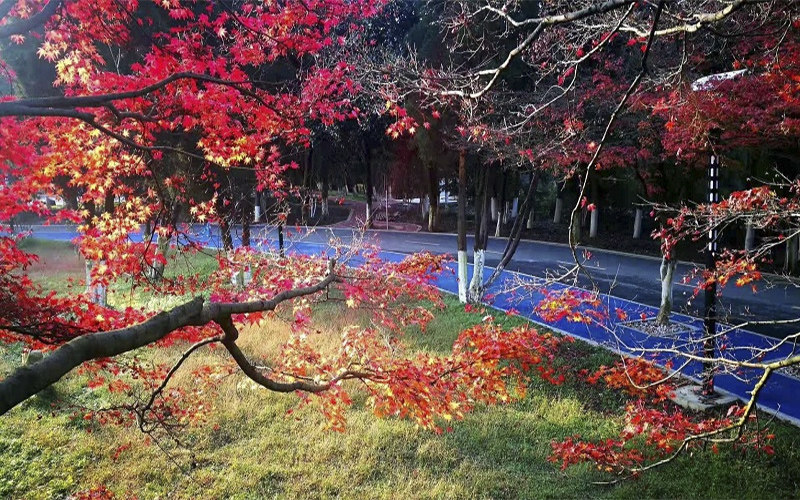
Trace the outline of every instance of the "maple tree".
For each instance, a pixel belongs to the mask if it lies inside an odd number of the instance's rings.
[[[761,146],[783,152],[796,150],[794,57],[793,48],[797,36],[796,5],[790,2],[571,2],[525,3],[453,1],[433,5],[457,56],[431,67],[412,59],[407,65],[416,76],[395,92],[399,97],[415,90],[432,110],[446,109],[458,116],[460,133],[467,142],[492,151],[489,161],[502,161],[515,153],[531,161],[537,170],[547,169],[577,183],[577,199],[571,211],[569,240],[575,265],[558,279],[590,275],[578,251],[577,217],[584,209],[596,217],[593,187],[605,168],[636,168],[650,196],[656,187],[645,178],[660,168],[674,175],[675,167],[704,170],[711,145],[718,152]],[[795,226],[787,210],[793,199],[766,189],[736,194],[716,207],[683,208],[678,216],[661,216],[662,227],[653,235],[663,241],[661,323],[668,321],[677,241],[702,238],[709,228],[746,220],[752,209],[751,224],[763,229],[768,223]],[[672,428],[663,449],[683,451],[688,444],[728,432],[741,433],[762,385],[774,370],[795,362],[791,358],[767,363],[737,360],[727,351],[697,354],[668,349],[646,351],[642,355],[660,353],[722,367],[730,373],[749,370],[748,380],[757,381],[744,418],[738,412],[715,423],[692,423],[660,409],[646,415],[644,425],[639,415],[651,411],[640,405],[632,405],[632,418],[639,431],[623,436],[620,446],[632,444],[644,429]],[[604,325],[606,315],[595,290],[550,292],[536,310],[544,317]],[[720,277],[721,284],[735,275],[744,286],[760,276],[747,258],[731,259],[723,255],[719,271],[701,281],[698,290]],[[635,472],[663,462],[658,455],[646,456],[637,451],[638,456],[618,457],[609,472]],[[691,89],[691,82],[706,75],[745,68],[754,74],[707,88]],[[572,443],[562,449],[567,465],[572,460],[610,461],[602,456],[617,453],[610,443],[606,452],[583,453]],[[413,130],[419,123],[399,114],[392,134]],[[482,281],[481,246],[475,245],[477,280]],[[721,129],[720,141],[709,145],[709,131]],[[793,192],[791,178],[779,191]],[[662,447],[660,436],[648,441]],[[780,235],[793,236],[789,229]]]
[[[35,38],[39,56],[53,64],[58,95],[0,98],[0,222],[25,212],[80,224],[79,250],[91,265],[88,284],[104,287],[125,276],[154,294],[198,297],[155,315],[136,309],[113,310],[88,295],[62,297],[40,290],[25,273],[36,257],[19,249],[20,236],[0,235],[0,340],[48,351],[47,357],[0,380],[0,414],[7,411],[76,368],[90,374],[90,386],[105,386],[120,397],[143,393],[115,407],[86,410],[84,418],[138,425],[144,432],[169,432],[176,420],[202,420],[201,396],[167,388],[171,377],[196,350],[220,345],[231,358],[228,366],[198,370],[197,377],[210,385],[215,370],[237,370],[270,391],[301,393],[318,403],[332,428],[342,430],[351,381],[362,381],[377,415],[411,418],[423,427],[441,430],[442,422],[461,417],[478,402],[498,403],[522,391],[531,370],[554,384],[563,381],[552,362],[561,340],[525,327],[506,332],[487,322],[462,332],[449,356],[403,356],[401,332],[409,325],[424,326],[433,314],[419,302],[440,303],[430,279],[442,269],[442,257],[418,254],[398,263],[381,262],[374,248],[333,246],[333,257],[263,254],[244,244],[236,250],[230,227],[249,213],[250,186],[230,173],[242,171],[259,189],[281,194],[293,191],[285,174],[300,165],[284,156],[312,145],[312,123],[327,126],[364,116],[356,100],[371,80],[355,78],[356,69],[339,49],[360,38],[359,22],[379,14],[383,1],[288,0],[282,3],[159,1],[160,16],[146,12],[135,0],[6,0],[0,4],[0,38],[23,44]],[[452,135],[459,144],[459,179],[464,177],[467,151],[484,153],[485,160],[532,167],[525,214],[538,172],[549,170],[579,179],[578,198],[570,220],[591,201],[584,196],[589,180],[600,168],[630,161],[631,148],[614,133],[619,114],[647,74],[668,70],[648,58],[666,52],[667,41],[711,27],[731,32],[760,22],[765,14],[791,15],[791,6],[781,2],[704,3],[700,6],[610,0],[603,2],[520,3],[520,12],[467,1],[447,4],[441,19],[458,37],[478,26],[478,41],[500,35],[502,42],[467,50],[486,67],[425,69],[413,82],[421,111],[416,118],[398,104],[408,73],[389,79],[382,71],[366,102],[381,107],[389,136],[398,137],[452,112],[459,122]],[[722,419],[694,421],[670,409],[651,407],[663,401],[664,388],[629,407],[629,425],[617,441],[596,446],[574,439],[554,446],[554,459],[568,465],[589,459],[610,472],[636,472],[666,454],[682,451],[691,443],[731,431],[738,443],[756,401]],[[342,331],[334,353],[321,353],[314,344],[308,309],[324,299],[370,310],[376,324],[392,333],[389,343],[377,328],[349,328]],[[163,272],[171,251],[194,252],[201,248],[185,214],[195,221],[216,221],[222,229],[224,250],[211,277],[194,274],[166,279]],[[277,310],[292,316],[293,335],[268,367],[256,366],[236,344],[241,325],[254,325]],[[793,200],[761,191],[749,191],[716,208],[715,225],[726,211],[760,220],[752,207],[765,207],[763,223],[797,211]],[[549,296],[539,311],[581,322],[603,321],[596,292],[570,292]],[[172,366],[152,367],[113,357],[147,345],[162,347],[185,341],[190,346]],[[652,365],[636,363],[598,372],[586,380],[620,388],[628,378],[646,384],[664,378]],[[761,387],[773,371],[796,360],[764,363],[690,355],[692,360],[762,370]],[[478,235],[486,249],[490,167],[483,164]],[[689,208],[662,235],[667,242],[706,230],[702,221],[685,232]],[[76,206],[53,214],[35,198],[38,193],[77,198]],[[502,265],[509,263],[525,216],[515,221]],[[796,88],[790,87],[767,105],[773,119]],[[521,91],[505,76],[510,67],[532,77]],[[478,265],[474,300],[482,299],[487,286]],[[754,280],[755,271],[738,260],[728,268]],[[102,52],[103,44],[125,52],[125,65]],[[603,51],[610,47],[626,58],[604,65]],[[283,64],[292,77],[276,82],[267,77]],[[657,454],[631,450],[641,435]],[[583,77],[584,62],[612,70]],[[146,224],[159,240],[131,238]],[[578,110],[566,98],[580,90],[586,92]],[[0,71],[13,80],[13,65],[0,61]],[[230,281],[246,268],[250,279]],[[145,36],[146,45],[132,43],[134,36]],[[777,122],[770,136],[784,132]],[[747,124],[745,111],[734,119]]]
[[[559,381],[549,363],[560,340],[526,327],[506,332],[487,322],[462,333],[449,356],[404,355],[402,333],[407,326],[426,324],[441,301],[430,280],[442,270],[443,257],[421,253],[394,264],[379,260],[376,249],[364,244],[352,249],[335,243],[328,254],[308,256],[256,252],[247,242],[235,249],[230,227],[248,210],[237,206],[251,196],[248,181],[235,178],[235,172],[278,195],[293,191],[284,173],[299,166],[283,155],[311,145],[311,122],[325,126],[361,116],[354,100],[361,88],[339,48],[360,30],[358,22],[379,14],[383,0],[352,1],[292,0],[280,3],[167,1],[145,6],[136,1],[8,0],[0,3],[0,38],[19,44],[36,40],[38,56],[54,65],[57,95],[0,98],[0,221],[4,223],[23,212],[34,212],[48,222],[67,221],[79,224],[78,250],[91,265],[87,281],[90,293],[63,297],[39,288],[25,272],[37,258],[18,247],[24,235],[12,235],[6,225],[0,238],[0,335],[5,343],[23,342],[28,349],[46,351],[43,360],[21,367],[0,381],[0,413],[4,413],[74,370],[89,375],[88,387],[104,386],[122,399],[118,406],[80,410],[88,420],[136,425],[145,432],[171,434],[178,423],[203,420],[202,395],[169,387],[170,378],[198,349],[220,345],[230,357],[228,365],[201,368],[194,375],[209,388],[218,372],[238,371],[271,391],[304,394],[319,405],[332,429],[343,430],[351,380],[361,381],[377,414],[414,419],[420,426],[440,430],[441,422],[463,417],[476,403],[506,400],[522,389],[531,369],[538,366],[541,377]],[[333,352],[318,351],[309,317],[314,303],[339,299],[349,307],[370,310],[375,328],[344,328]],[[293,333],[269,367],[257,366],[237,344],[239,328],[281,312],[290,315]],[[188,220],[218,222],[224,248],[210,277],[193,272],[167,278],[163,267],[177,254],[199,252],[203,246]],[[112,309],[96,298],[95,290],[127,277],[140,290],[184,300],[183,304],[154,314],[138,308]],[[146,346],[167,347],[178,343],[189,345],[172,366],[152,366],[134,357],[117,356]],[[76,199],[73,205],[54,214],[35,197],[39,193]],[[279,64],[291,68],[291,78],[276,82],[267,78]],[[3,62],[0,69],[13,80],[13,65]],[[247,269],[249,280],[230,280]]]

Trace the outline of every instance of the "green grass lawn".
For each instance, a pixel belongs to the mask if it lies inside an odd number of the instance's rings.
[[[573,380],[559,387],[535,381],[524,400],[506,406],[479,408],[441,436],[415,427],[412,422],[376,418],[358,399],[348,415],[348,429],[344,434],[323,430],[324,419],[312,405],[298,408],[296,396],[271,393],[236,375],[221,379],[208,401],[212,407],[206,422],[184,430],[185,450],[170,448],[170,457],[136,430],[109,426],[94,427],[52,410],[51,404],[58,401],[103,402],[106,389],[85,390],[81,376],[70,375],[44,394],[0,417],[0,498],[54,498],[102,484],[123,496],[129,493],[141,498],[257,498],[270,497],[329,498],[549,498],[556,497],[779,498],[800,496],[800,431],[775,422],[775,456],[721,449],[719,454],[699,450],[636,480],[613,486],[599,486],[592,483],[609,477],[586,465],[563,471],[547,460],[551,441],[578,434],[588,438],[612,437],[620,430],[624,401],[620,394]],[[482,314],[468,313],[451,297],[425,333],[410,331],[407,339],[415,349],[446,353],[460,330],[481,321]],[[244,329],[240,342],[244,352],[270,354],[285,333],[285,325],[275,320],[258,329]],[[46,262],[57,262],[58,280],[47,273],[47,264],[33,270],[40,282],[56,288],[69,273],[82,273],[77,256],[71,267],[57,258],[71,259],[70,248],[49,243],[35,250],[51,256]],[[606,351],[578,342],[562,348],[562,359],[573,368],[592,368],[614,361]],[[314,322],[331,331],[346,324],[363,320],[357,313],[326,303],[315,312]],[[206,350],[197,353],[173,382],[191,388],[191,367],[223,362],[223,352]],[[185,346],[168,349],[143,349],[137,354],[161,362],[174,361]],[[6,373],[19,363],[20,348],[4,346],[0,360],[0,373]],[[509,327],[525,322],[519,318],[499,315],[497,320]],[[146,297],[127,295],[129,301],[144,301]],[[115,457],[115,451],[122,445],[131,445]]]

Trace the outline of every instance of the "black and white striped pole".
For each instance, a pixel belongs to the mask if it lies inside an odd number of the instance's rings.
[[[710,154],[707,178],[707,196],[706,201],[709,205],[709,226],[706,268],[707,275],[712,281],[705,289],[704,333],[703,354],[706,359],[713,359],[715,355],[716,341],[716,324],[717,320],[716,301],[717,288],[715,279],[718,236],[718,232],[713,216],[711,205],[719,203],[719,157],[713,148],[718,142],[720,130],[714,129],[709,132]],[[747,69],[733,71],[705,76],[694,81],[691,86],[692,92],[711,91],[720,82],[734,79],[745,74]],[[714,395],[714,364],[706,361],[703,365],[703,377],[700,395],[709,398]]]
[[[714,149],[715,140],[718,135],[718,131],[712,131],[710,135],[711,149],[707,173],[707,202],[709,206],[709,225],[706,267],[706,275],[711,281],[706,285],[704,300],[705,304],[704,311],[704,358],[713,359],[715,355],[716,341],[716,324],[717,320],[716,303],[717,288],[715,279],[718,238],[718,230],[713,218],[712,205],[719,203],[719,158]],[[708,397],[714,395],[714,368],[713,363],[707,362],[703,365],[702,395]]]

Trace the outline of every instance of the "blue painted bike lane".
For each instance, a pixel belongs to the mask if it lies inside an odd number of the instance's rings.
[[[703,320],[699,318],[673,313],[670,320],[686,326],[686,330],[669,337],[652,336],[627,326],[628,322],[655,318],[658,308],[604,294],[599,296],[606,314],[602,320],[590,323],[572,322],[565,318],[555,322],[546,322],[534,309],[545,297],[545,291],[562,291],[573,287],[557,283],[539,287],[537,278],[510,271],[503,271],[488,293],[492,298],[490,306],[500,311],[514,313],[542,326],[607,349],[619,354],[647,359],[661,366],[671,366],[697,382],[703,366],[697,362],[687,362],[681,355],[665,353],[664,349],[697,354],[702,354]],[[800,353],[800,347],[792,342],[782,343],[777,339],[726,325],[717,325],[720,335],[717,342],[717,356],[740,361],[769,361]],[[781,372],[773,372],[768,383],[761,391],[758,402],[759,409],[800,426],[800,401],[794,395],[800,393],[800,379]],[[742,369],[735,372],[715,375],[715,386],[721,392],[733,395],[743,400],[748,400],[752,389],[761,372],[749,369]],[[451,261],[437,277],[437,286],[446,293],[458,294],[456,264]],[[329,255],[330,249],[323,244],[307,242],[288,242],[287,252],[309,255]],[[77,234],[73,231],[36,231],[36,237],[61,241],[71,241]],[[220,245],[219,236],[201,232],[197,241],[206,247],[218,249]],[[504,290],[521,279],[533,283],[523,294],[510,293]],[[252,245],[261,251],[277,251],[276,241],[256,240]],[[397,263],[408,256],[402,253],[381,251],[380,258]],[[486,267],[484,271],[484,279],[488,277],[494,269]],[[141,239],[141,234],[133,234],[129,236],[134,242]],[[234,235],[234,245],[240,245],[240,239]],[[356,265],[360,262],[354,258],[349,264]],[[761,357],[764,350],[769,350],[767,355]],[[473,266],[469,264],[469,272],[471,276]]]

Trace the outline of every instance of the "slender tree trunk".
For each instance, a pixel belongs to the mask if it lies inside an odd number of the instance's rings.
[[[799,266],[798,258],[800,257],[800,253],[798,249],[798,244],[800,241],[800,237],[794,236],[787,239],[785,243],[786,247],[784,269],[786,273],[793,275],[798,274]]]
[[[156,234],[156,254],[161,258],[154,263],[149,277],[154,281],[158,281],[163,278],[165,269],[166,261],[174,229],[177,226],[180,213],[180,207],[178,203],[174,202],[170,213],[167,219],[163,221],[164,225],[163,231],[164,235],[160,234]]]
[[[467,201],[466,190],[466,156],[463,150],[459,153],[458,176],[457,238],[458,250],[458,295],[461,303],[467,303],[467,284],[468,278],[466,224],[466,205]]]
[[[435,164],[432,163],[427,165],[428,173],[428,197],[429,201],[428,222],[428,232],[435,232],[438,228],[439,195],[439,182],[438,169]]]
[[[304,223],[309,219],[310,199],[311,195],[310,182],[312,172],[313,158],[313,146],[309,146],[304,164],[301,194],[301,219]]]
[[[320,167],[320,173],[322,178],[321,183],[321,218],[329,218],[329,192],[330,188],[329,183],[329,170],[328,163],[323,157]]]
[[[93,272],[95,265],[101,266],[105,264],[105,260],[100,260],[99,264],[92,260],[86,258],[85,263],[86,291],[92,302],[106,308],[108,304],[107,297],[107,285],[97,282]],[[109,214],[113,214],[115,208],[114,197],[113,193],[108,192],[104,198],[103,211]],[[96,213],[97,209],[95,203],[88,203],[87,208],[89,213],[89,217],[93,217]]]
[[[501,184],[499,202],[499,209],[503,212],[498,214],[497,218],[497,222],[495,230],[495,237],[501,237],[501,230],[502,226],[505,222],[506,216],[506,187],[508,174],[504,171],[501,172],[502,177]]]
[[[483,285],[484,290],[488,289],[493,284],[503,271],[511,260],[517,249],[521,238],[523,222],[528,216],[532,209],[534,196],[538,183],[538,179],[535,173],[532,173],[531,180],[524,200],[520,209],[520,216],[515,219],[509,235],[500,261],[492,273]]]
[[[641,238],[642,228],[642,218],[643,212],[642,208],[637,207],[635,210],[635,216],[633,234],[633,239],[637,239]]]
[[[563,196],[560,191],[559,192],[555,201],[555,206],[554,210],[553,223],[558,225],[561,221],[563,209]]]
[[[581,240],[581,210],[576,210],[572,217],[571,230],[570,228],[572,240],[576,245],[580,244]]]
[[[233,241],[230,227],[232,215],[229,205],[233,205],[228,198],[224,196],[218,196],[216,203],[216,211],[218,218],[221,242],[224,250],[226,254],[233,250]],[[228,200],[228,205],[224,202]]]
[[[482,191],[481,196],[476,196],[476,228],[473,252],[473,273],[468,292],[468,302],[475,304],[480,303],[484,295],[483,282],[483,274],[485,266],[485,255],[488,242],[488,223],[491,216],[489,208],[489,166],[483,165],[483,179],[480,191]]]
[[[746,252],[751,252],[755,247],[755,229],[751,222],[746,223],[745,247]]]
[[[373,190],[372,161],[371,149],[369,141],[365,138],[362,138],[365,158],[366,178],[366,215],[365,228],[369,228],[372,226],[373,218]]]
[[[663,256],[660,267],[661,293],[661,297],[659,311],[655,322],[660,325],[668,325],[670,321],[670,316],[673,304],[673,282],[677,261],[674,259]]]
[[[590,213],[590,225],[589,238],[596,238],[598,231],[598,222],[599,210],[596,206]]]
[[[498,218],[498,212],[499,214],[497,199],[494,195],[491,198],[491,204],[490,208],[491,214],[491,220],[495,222]]]

